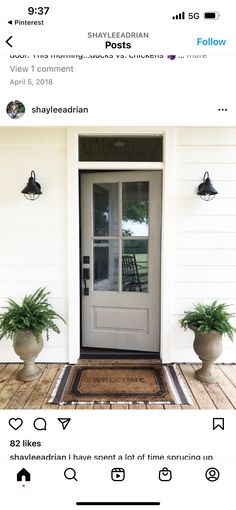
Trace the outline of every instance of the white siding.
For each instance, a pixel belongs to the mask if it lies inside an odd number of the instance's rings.
[[[5,306],[6,298],[10,297],[20,302],[25,294],[31,293],[41,286],[46,286],[51,292],[50,301],[57,311],[66,319],[67,317],[66,216],[66,163],[67,159],[66,142],[66,130],[62,128],[24,128],[0,128],[0,176],[1,180],[0,193],[1,212],[0,233],[0,306]],[[60,336],[51,332],[49,342],[45,342],[45,347],[38,358],[39,361],[58,362],[68,360],[68,349],[67,328],[62,322],[58,323],[61,330]],[[37,180],[41,184],[43,194],[36,202],[27,201],[20,192],[27,183],[31,170],[35,171]],[[3,339],[0,343],[0,361],[18,361],[18,357],[14,353],[10,341]]]
[[[173,339],[170,357],[172,361],[193,361],[197,359],[192,352],[192,343],[193,333],[181,331],[178,321],[186,310],[191,308],[192,304],[199,301],[209,303],[216,299],[233,305],[230,309],[236,313],[236,128],[178,128],[177,133],[176,162],[175,184],[173,188],[174,215],[173,222],[174,242],[172,276],[173,277],[171,330]],[[202,180],[205,171],[209,172],[214,186],[219,193],[212,202],[205,202],[196,194],[197,188]],[[226,337],[224,341],[224,352],[219,361],[236,362],[236,341],[233,345]]]

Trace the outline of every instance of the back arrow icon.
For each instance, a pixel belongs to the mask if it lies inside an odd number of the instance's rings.
[[[11,36],[5,41],[11,48],[12,46],[12,45],[9,41],[11,40],[13,36]]]

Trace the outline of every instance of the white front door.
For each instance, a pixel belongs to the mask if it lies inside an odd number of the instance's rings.
[[[134,350],[159,352],[160,311],[160,271],[161,225],[161,171],[110,171],[82,174],[81,179],[81,201],[82,281],[82,346],[100,348]]]

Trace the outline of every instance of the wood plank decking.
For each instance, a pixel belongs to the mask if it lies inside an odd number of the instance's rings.
[[[217,365],[216,368],[218,370],[220,377],[219,383],[207,385],[195,380],[193,376],[197,365],[185,364],[178,365],[187,384],[192,394],[193,401],[193,405],[164,405],[125,405],[121,404],[105,405],[73,405],[63,406],[63,409],[75,409],[79,410],[86,409],[155,409],[159,410],[163,409],[170,410],[185,409],[189,410],[198,409],[236,409],[236,365]],[[41,364],[42,374],[40,378],[34,381],[25,383],[17,380],[16,375],[17,371],[21,368],[21,364],[0,364],[0,409],[57,409],[61,406],[47,403],[63,366],[62,364]]]

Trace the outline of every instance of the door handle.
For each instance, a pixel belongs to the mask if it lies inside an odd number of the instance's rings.
[[[90,280],[90,268],[83,268],[83,278],[84,282],[86,280]]]
[[[90,278],[90,269],[88,268],[83,268],[83,274],[84,290],[84,295],[87,296],[89,295],[89,288],[87,286],[87,280],[91,279]]]

